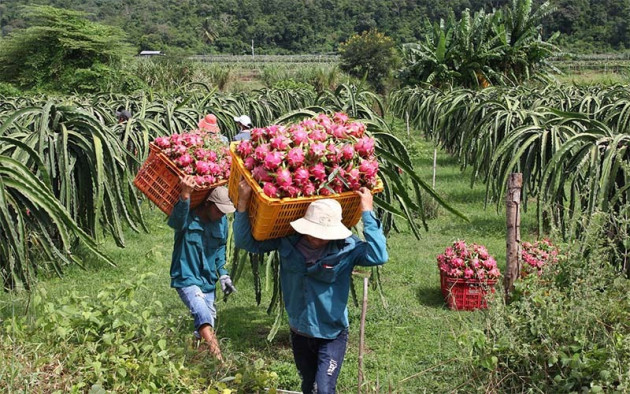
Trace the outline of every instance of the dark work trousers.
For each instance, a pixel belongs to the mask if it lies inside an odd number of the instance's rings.
[[[348,329],[344,329],[335,339],[326,339],[307,337],[291,331],[291,340],[295,363],[302,379],[301,389],[304,394],[309,394],[313,393],[322,394],[336,393],[336,384],[345,354],[347,345]]]

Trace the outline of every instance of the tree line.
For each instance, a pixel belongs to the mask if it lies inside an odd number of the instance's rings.
[[[86,12],[93,21],[119,27],[126,33],[130,44],[138,49],[167,50],[172,52],[246,54],[252,53],[252,43],[256,54],[326,53],[336,51],[340,43],[344,42],[354,34],[376,28],[399,44],[418,41],[425,33],[425,20],[435,22],[452,14],[459,18],[465,9],[490,11],[511,5],[512,0],[366,0],[359,2],[348,0],[225,0],[216,3],[199,0],[114,0],[105,2],[100,0],[42,0],[40,4]],[[579,52],[622,50],[630,46],[630,0],[551,0],[556,10],[543,24],[543,34],[548,37],[556,31],[561,32],[560,43],[569,50]],[[21,6],[31,2],[24,0],[8,0],[0,3],[0,31],[3,37],[15,30],[28,26],[28,20],[21,12]]]

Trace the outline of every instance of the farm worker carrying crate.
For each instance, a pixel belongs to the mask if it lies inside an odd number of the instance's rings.
[[[319,199],[309,205],[303,217],[290,223],[298,234],[256,242],[252,235],[248,211],[252,188],[244,179],[239,182],[239,191],[234,224],[235,246],[253,253],[260,253],[278,249],[280,256],[280,277],[284,303],[288,313],[294,359],[302,380],[302,393],[334,393],[337,380],[346,350],[348,330],[347,306],[351,276],[354,265],[375,266],[384,264],[388,259],[385,237],[380,223],[375,217],[373,211],[373,196],[365,186],[356,192],[360,197],[364,234],[366,241],[362,241],[343,225],[341,205],[334,199]]]
[[[228,145],[229,142],[228,138],[222,134],[218,125],[216,116],[212,114],[208,114],[198,122],[199,131],[200,130],[218,135],[221,140]]]
[[[214,303],[216,282],[219,281],[222,291],[226,296],[236,290],[225,267],[225,252],[228,228],[225,215],[234,212],[235,208],[228,197],[228,190],[224,187],[215,187],[202,204],[191,211],[190,206],[190,197],[195,185],[193,176],[185,176],[181,181],[181,194],[169,217],[168,225],[175,230],[174,247],[170,271],[171,287],[175,288],[181,299],[189,309],[194,319],[195,336],[203,338],[212,354],[222,361],[222,355],[213,329],[216,313]]]
[[[249,116],[245,115],[240,115],[242,116],[234,117],[234,120],[239,128],[239,132],[235,135],[233,139],[234,141],[249,140],[251,136],[250,135],[250,130],[252,126],[252,122]]]

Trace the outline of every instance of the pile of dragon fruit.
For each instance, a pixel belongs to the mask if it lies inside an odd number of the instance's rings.
[[[267,196],[276,198],[295,197],[306,197],[316,195],[330,195],[358,189],[364,186],[371,189],[376,185],[379,165],[375,156],[375,142],[372,137],[365,135],[365,124],[353,121],[344,113],[335,113],[332,118],[325,114],[320,114],[313,118],[288,126],[274,125],[263,128],[256,128],[251,131],[251,140],[240,142],[235,151],[243,160],[246,168],[260,185]]]
[[[496,260],[489,254],[485,246],[476,244],[468,245],[462,240],[456,240],[451,247],[447,247],[444,253],[437,256],[437,261],[439,269],[449,277],[468,279],[477,279],[481,280],[490,279],[498,279],[501,275]]]
[[[231,159],[228,148],[222,140],[220,135],[216,133],[208,133],[201,130],[196,130],[189,133],[175,134],[169,136],[156,138],[154,144],[186,174],[193,175],[198,186],[209,186],[223,180],[228,179],[230,173]]]

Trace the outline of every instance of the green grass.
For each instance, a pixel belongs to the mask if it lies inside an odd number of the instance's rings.
[[[569,71],[562,75],[555,75],[555,78],[562,84],[570,84],[579,86],[588,85],[601,85],[606,86],[618,84],[628,84],[630,81],[630,72],[605,72],[602,70],[584,70],[586,71],[571,72]]]
[[[484,244],[499,263],[503,272],[505,264],[505,218],[503,205],[498,213],[495,204],[484,209],[485,186],[478,184],[470,189],[470,172],[461,173],[457,162],[443,153],[438,154],[436,188],[441,195],[469,218],[470,223],[459,219],[441,209],[436,219],[429,221],[429,232],[423,232],[420,241],[403,225],[398,233],[392,232],[388,240],[390,260],[382,269],[383,303],[377,290],[370,288],[366,330],[366,351],[364,359],[365,381],[372,392],[414,393],[419,392],[447,392],[456,389],[471,378],[462,374],[457,336],[479,325],[482,312],[457,312],[446,309],[440,293],[439,278],[435,257],[456,239]],[[150,234],[127,232],[127,248],[118,249],[110,239],[101,246],[118,264],[114,268],[89,261],[87,270],[69,266],[63,279],[51,278],[41,281],[37,286],[44,287],[52,300],[71,291],[93,295],[101,287],[148,272],[157,274],[148,281],[149,286],[137,294],[139,302],[156,299],[162,302],[165,316],[177,316],[180,323],[174,329],[178,335],[168,346],[188,346],[192,330],[192,320],[174,291],[169,286],[169,271],[172,235],[161,212],[146,206]],[[299,390],[299,378],[293,365],[286,320],[272,344],[265,340],[275,318],[266,314],[270,291],[264,291],[261,306],[255,303],[251,271],[247,268],[237,284],[238,291],[225,303],[219,300],[217,332],[225,355],[229,358],[265,359],[268,368],[278,373],[282,389]],[[348,350],[339,381],[339,393],[356,392],[359,335],[360,307],[349,305],[350,333]],[[433,146],[418,137],[404,142],[416,159],[415,163],[423,179],[431,182]],[[1,294],[0,299],[0,319],[24,313],[28,296],[23,292],[18,294]],[[534,210],[523,214],[522,233],[525,240],[534,239]],[[357,291],[361,299],[361,279],[356,279]],[[13,369],[0,361],[0,371]]]

